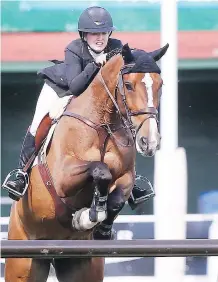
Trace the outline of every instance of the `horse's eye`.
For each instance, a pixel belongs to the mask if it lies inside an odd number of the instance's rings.
[[[125,82],[125,85],[128,91],[133,91],[133,87],[131,83],[129,82]]]

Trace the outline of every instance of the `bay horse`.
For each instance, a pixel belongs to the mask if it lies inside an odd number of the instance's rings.
[[[65,111],[58,120],[50,142],[47,148],[38,153],[38,164],[31,169],[29,187],[23,198],[18,202],[14,202],[11,209],[8,237],[9,240],[35,240],[46,239],[50,240],[103,239],[111,239],[111,233],[113,222],[129,197],[134,184],[136,148],[143,156],[149,156],[154,154],[159,145],[158,118],[159,91],[162,85],[160,70],[155,61],[160,59],[166,52],[168,45],[158,50],[148,53],[141,50],[132,50],[125,44],[121,53],[113,55],[101,69],[87,89],[77,98],[70,101]],[[5,265],[5,282],[43,282],[47,280],[51,262],[55,268],[57,279],[61,282],[98,282],[103,281],[104,273],[104,258],[81,258],[53,259],[8,258]]]

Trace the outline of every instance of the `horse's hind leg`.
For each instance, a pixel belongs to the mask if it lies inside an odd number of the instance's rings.
[[[29,258],[7,258],[5,265],[5,282],[46,282],[49,274],[50,264],[50,260],[37,260]],[[27,240],[27,237],[22,227],[18,216],[15,212],[14,206],[13,205],[11,212],[9,227],[8,240]]]
[[[49,274],[50,264],[50,260],[41,260],[39,259],[37,260],[29,258],[8,258],[10,259],[6,259],[5,272],[5,281],[8,282],[46,282]]]
[[[59,282],[103,282],[104,274],[104,258],[74,258],[72,259],[62,259],[54,260],[54,265],[57,277]]]

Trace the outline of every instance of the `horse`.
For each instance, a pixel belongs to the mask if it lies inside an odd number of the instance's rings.
[[[160,97],[159,93],[163,82],[160,75],[160,71],[155,61],[159,60],[166,52],[168,45],[149,53],[142,50],[131,50],[127,44],[122,50],[114,54],[100,70],[87,89],[79,97],[70,100],[65,110],[54,123],[50,136],[41,149],[38,155],[38,164],[31,169],[29,186],[23,198],[13,204],[11,209],[8,236],[8,240],[38,240],[42,239],[53,240],[92,240],[111,239],[113,223],[129,197],[134,184],[135,174],[135,160],[137,151],[144,156],[152,156],[158,148],[160,141],[160,136],[158,128],[158,108]],[[5,266],[5,282],[42,282],[47,281],[51,263],[55,269],[57,279],[61,282],[99,282],[104,280],[104,258],[94,258],[35,259],[27,258],[7,258]]]

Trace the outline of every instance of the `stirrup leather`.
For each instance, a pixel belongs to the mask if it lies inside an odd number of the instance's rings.
[[[23,171],[20,169],[16,169],[12,171],[7,175],[7,176],[2,186],[3,188],[7,190],[12,194],[16,196],[22,198],[25,193],[29,185],[29,178],[28,173]],[[13,189],[7,185],[9,179],[15,175],[18,179],[18,177],[22,177],[25,182],[25,187],[23,191],[21,193]]]

